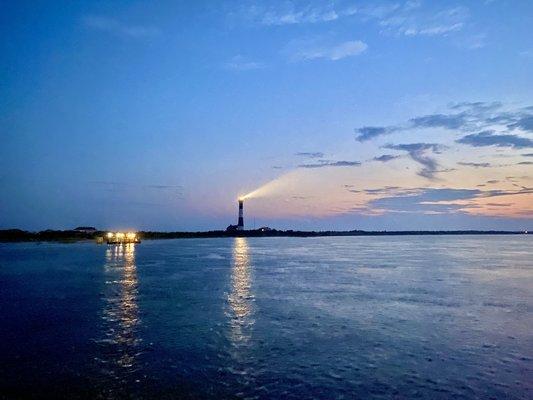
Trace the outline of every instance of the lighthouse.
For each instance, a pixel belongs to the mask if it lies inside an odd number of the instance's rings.
[[[243,208],[243,199],[239,199],[238,202],[238,219],[237,230],[244,230]]]

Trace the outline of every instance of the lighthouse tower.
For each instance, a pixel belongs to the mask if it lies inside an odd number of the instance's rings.
[[[237,230],[244,230],[243,208],[243,199],[239,199],[238,202],[238,219]]]

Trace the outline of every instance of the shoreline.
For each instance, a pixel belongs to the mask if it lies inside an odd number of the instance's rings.
[[[458,235],[509,235],[532,234],[527,231],[468,230],[434,231],[364,231],[360,230],[344,231],[313,231],[275,230],[265,231],[260,230],[248,230],[233,232],[228,232],[220,230],[212,231],[186,232],[173,232],[139,231],[138,233],[142,240],[186,239],[197,238],[249,237],[327,237],[350,236],[424,236],[431,235],[435,236]],[[90,240],[96,240],[97,236],[102,236],[106,233],[100,230],[93,233],[80,232],[69,230],[48,230],[36,232],[25,231],[17,229],[0,230],[0,242],[4,243],[23,242],[53,242],[72,243]]]

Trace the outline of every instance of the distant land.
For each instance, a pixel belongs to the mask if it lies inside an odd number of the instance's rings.
[[[479,230],[427,231],[365,231],[361,230],[341,231],[302,231],[269,229],[271,230],[257,229],[230,232],[223,230],[188,232],[174,232],[138,231],[142,240],[170,239],[205,238],[236,237],[315,237],[338,236],[387,236],[410,235],[494,235],[531,234],[527,231],[503,231],[491,230],[487,231]],[[96,240],[97,237],[105,235],[107,231],[100,231],[96,230],[91,232],[75,230],[47,230],[36,232],[26,231],[18,229],[0,230],[0,242],[74,242],[88,240]]]

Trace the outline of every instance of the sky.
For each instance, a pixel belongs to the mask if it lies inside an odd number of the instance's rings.
[[[533,2],[526,0],[430,1],[55,1],[4,1],[0,3],[0,193],[0,229],[68,229],[83,225],[102,229],[201,230],[223,229],[237,219],[237,197],[250,193],[244,204],[246,228],[403,230],[468,229],[533,230]]]

